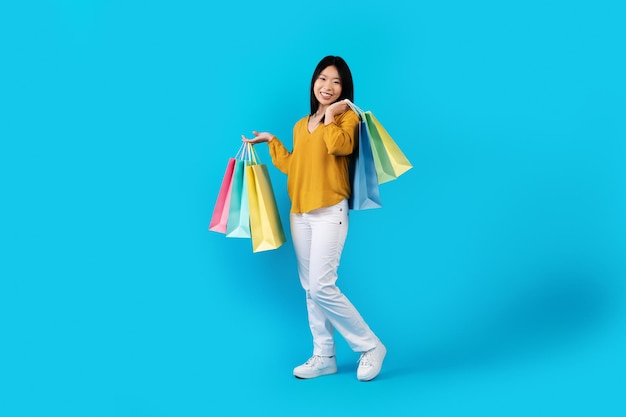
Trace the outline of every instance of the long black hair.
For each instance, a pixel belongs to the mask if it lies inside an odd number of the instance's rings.
[[[319,76],[324,69],[330,66],[336,67],[341,81],[342,89],[341,95],[337,101],[347,98],[354,103],[354,89],[352,75],[348,66],[344,59],[338,56],[329,55],[325,57],[317,64],[311,80],[310,93],[310,101],[311,115],[315,114],[320,106],[315,96],[314,89],[314,85]]]

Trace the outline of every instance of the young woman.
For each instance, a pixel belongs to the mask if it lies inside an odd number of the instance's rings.
[[[386,348],[365,322],[354,306],[336,285],[338,268],[348,229],[348,200],[351,190],[349,178],[349,159],[355,148],[359,121],[357,114],[350,110],[345,100],[353,101],[353,82],[350,69],[344,60],[337,56],[326,56],[318,64],[311,79],[310,98],[311,113],[298,121],[293,128],[293,148],[290,153],[280,140],[270,133],[253,131],[253,139],[242,136],[242,140],[251,143],[267,142],[273,164],[287,176],[288,191],[291,201],[290,219],[291,231],[301,284],[305,291],[309,325],[313,338],[313,356],[292,371],[297,378],[312,378],[337,372],[335,353],[334,330],[338,331],[354,351],[361,352],[356,377],[362,381],[373,380],[379,373],[386,354]]]

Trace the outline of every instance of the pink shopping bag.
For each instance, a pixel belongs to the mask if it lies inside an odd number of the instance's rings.
[[[228,162],[226,169],[215,205],[209,227],[209,230],[221,233],[226,234],[228,217],[230,205],[231,187],[235,163],[236,159],[231,157]]]

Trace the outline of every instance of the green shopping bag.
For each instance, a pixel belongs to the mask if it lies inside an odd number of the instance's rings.
[[[373,120],[373,114],[369,111],[364,111],[363,115],[370,140],[374,162],[377,174],[378,182],[380,184],[396,179],[397,175],[392,165],[388,154],[380,134]]]
[[[393,170],[395,176],[391,179],[397,178],[413,167],[413,166],[397,144],[392,138],[382,125],[370,111],[366,111],[366,116],[372,137],[376,136],[377,140],[379,139],[384,148],[384,153],[386,153],[386,159]]]

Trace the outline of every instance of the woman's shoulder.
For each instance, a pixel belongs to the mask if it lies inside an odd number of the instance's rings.
[[[306,115],[300,118],[297,122],[298,123],[306,123],[308,120],[310,116],[311,115],[307,114]]]
[[[294,125],[296,127],[300,125],[305,124],[305,126],[308,122],[309,116],[308,114],[305,116],[304,116],[298,120],[296,122]]]

